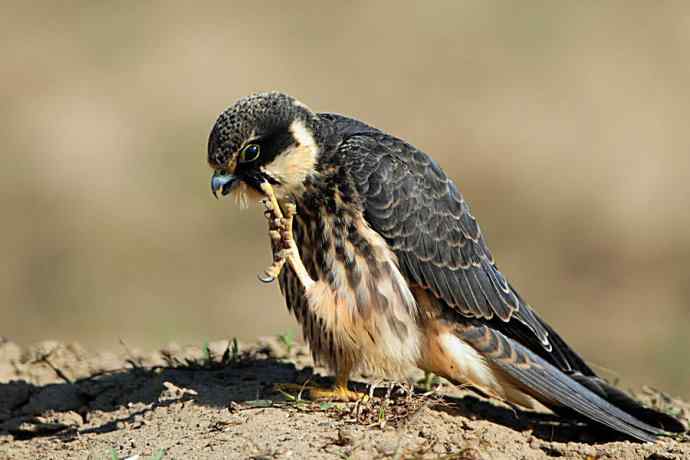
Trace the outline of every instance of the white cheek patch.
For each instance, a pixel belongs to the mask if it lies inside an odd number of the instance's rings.
[[[302,146],[307,148],[314,152],[315,156],[318,152],[318,147],[312,132],[309,130],[301,120],[294,120],[290,126],[289,130],[298,143],[298,147]]]
[[[288,128],[296,141],[296,145],[292,146],[276,157],[273,161],[268,164],[264,165],[262,169],[270,176],[280,182],[278,189],[283,188],[288,192],[297,190],[303,183],[307,176],[313,172],[315,167],[319,151],[316,141],[311,131],[299,120],[295,120]]]

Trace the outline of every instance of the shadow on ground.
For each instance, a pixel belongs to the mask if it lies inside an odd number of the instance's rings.
[[[0,384],[0,433],[10,434],[15,441],[54,436],[67,437],[90,433],[107,433],[136,422],[148,412],[182,401],[203,406],[225,409],[241,404],[270,406],[275,402],[285,401],[285,395],[275,390],[276,384],[286,383],[328,385],[333,381],[314,372],[310,366],[299,368],[295,363],[275,356],[269,347],[260,347],[238,354],[225,354],[217,359],[201,358],[190,359],[166,354],[166,365],[145,366],[131,359],[126,359],[129,367],[119,370],[100,372],[73,380],[57,364],[45,360],[30,365],[48,365],[60,382],[41,384],[21,379]],[[527,411],[501,405],[472,393],[464,392],[459,396],[438,395],[428,396],[417,390],[413,398],[426,398],[425,405],[432,410],[476,420],[484,420],[508,427],[518,432],[531,431],[534,436],[546,441],[592,443],[601,443],[622,439],[608,430],[582,424],[565,422],[554,415]],[[397,404],[395,394],[383,388],[378,388],[373,399],[391,397],[393,404]],[[357,390],[368,392],[370,387],[363,383],[353,383]]]

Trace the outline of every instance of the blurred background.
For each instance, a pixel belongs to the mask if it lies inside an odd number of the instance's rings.
[[[317,110],[347,113],[410,141],[436,158],[463,191],[484,229],[499,265],[525,298],[583,354],[610,378],[620,377],[624,386],[650,385],[690,398],[690,183],[690,7],[687,3],[511,3],[441,1],[432,3],[367,2],[307,3],[219,2],[215,3],[166,2],[76,2],[35,5],[18,2],[0,17],[0,133],[3,165],[0,169],[0,334],[23,344],[49,339],[80,343],[95,349],[118,349],[120,338],[133,347],[154,348],[168,342],[194,343],[235,336],[242,340],[300,330],[286,311],[277,285],[262,285],[255,276],[271,261],[265,221],[258,207],[240,211],[231,200],[215,201],[209,191],[210,171],[205,162],[207,136],[219,112],[244,95],[259,90],[284,90]]]

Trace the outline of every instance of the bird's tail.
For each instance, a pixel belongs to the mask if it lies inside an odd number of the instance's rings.
[[[588,376],[579,373],[567,374],[516,341],[496,330],[484,325],[468,325],[457,332],[459,338],[475,349],[501,377],[542,403],[558,412],[564,409],[574,412],[585,418],[599,423],[641,441],[655,441],[658,436],[667,435],[671,432],[684,432],[685,428],[682,423],[670,416],[644,407],[621,391],[610,385],[594,375]]]
[[[560,350],[572,371],[566,373],[581,384],[621,410],[650,425],[669,432],[678,433],[686,431],[685,426],[677,419],[669,415],[643,406],[624,392],[601,379],[584,361],[580,356],[571,349],[554,329],[542,321],[545,328],[548,332],[550,341],[555,349]]]
[[[587,376],[575,373],[571,375],[572,378],[610,403],[639,420],[647,424],[661,429],[668,432],[676,433],[680,433],[686,430],[684,425],[677,419],[667,414],[643,406],[637,401],[619,389],[611,385],[598,377]]]

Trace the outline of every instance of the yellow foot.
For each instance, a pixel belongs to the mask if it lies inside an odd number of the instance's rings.
[[[310,395],[311,399],[323,399],[346,402],[351,401],[369,400],[369,396],[365,393],[358,392],[350,390],[346,387],[341,386],[337,386],[329,389],[323,388],[314,388],[310,390]]]
[[[289,384],[278,384],[273,387],[278,391],[293,394],[303,399],[339,401],[344,402],[365,401],[370,398],[367,394],[349,390],[346,386],[338,386],[331,388],[322,388],[305,385]]]

